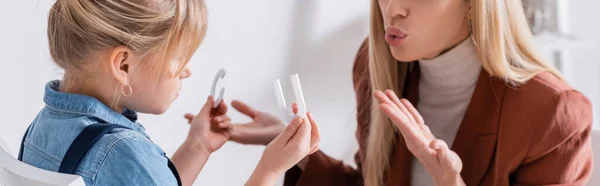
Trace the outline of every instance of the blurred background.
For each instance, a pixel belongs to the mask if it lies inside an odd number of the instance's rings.
[[[299,73],[308,109],[313,113],[319,122],[322,135],[321,148],[325,153],[353,164],[352,157],[357,148],[354,136],[356,125],[356,105],[352,86],[351,71],[355,52],[368,34],[369,0],[291,0],[281,1],[259,0],[206,0],[209,12],[209,28],[206,38],[191,62],[194,75],[184,82],[184,87],[179,98],[164,115],[141,115],[140,119],[154,141],[171,155],[183,141],[189,128],[183,116],[186,112],[198,112],[209,92],[213,77],[219,68],[226,68],[225,84],[226,88],[225,98],[227,102],[237,98],[260,110],[278,114],[272,86],[277,78],[283,79],[283,87],[289,90],[288,75]],[[23,133],[44,104],[42,100],[45,82],[62,77],[62,71],[54,65],[48,51],[46,31],[48,10],[55,0],[2,0],[0,4],[0,79],[4,80],[0,93],[0,136],[6,140],[12,152],[16,156]],[[593,135],[595,149],[600,149],[600,125],[598,121],[600,100],[600,13],[600,1],[590,0],[524,0],[527,15],[535,34],[538,47],[561,71],[569,82],[591,100],[594,106],[595,130]],[[196,185],[242,185],[250,175],[258,161],[264,147],[227,143],[223,148],[211,156],[206,166],[196,181]],[[245,122],[250,120],[233,110],[229,113],[234,121]],[[600,174],[595,173],[589,185],[600,185]],[[595,159],[600,161],[600,150]]]

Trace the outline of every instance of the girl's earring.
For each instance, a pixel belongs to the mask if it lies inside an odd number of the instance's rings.
[[[128,93],[125,93],[125,87],[124,89],[122,85],[121,87],[121,91],[123,96],[127,97],[132,95],[133,92],[131,86],[129,85],[127,85]]]

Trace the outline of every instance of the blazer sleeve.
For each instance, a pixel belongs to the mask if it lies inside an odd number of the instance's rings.
[[[357,165],[357,169],[345,164],[341,161],[328,156],[320,150],[309,156],[309,161],[304,171],[296,166],[289,170],[285,175],[284,186],[290,186],[294,185],[303,186],[319,186],[342,185],[363,185],[361,169],[361,165],[364,159],[364,152],[366,141],[366,129],[368,129],[368,118],[369,112],[367,111],[370,106],[370,90],[368,90],[369,83],[368,78],[368,48],[366,40],[361,46],[356,56],[353,68],[353,80],[357,101],[357,113],[358,125],[356,135],[359,145],[359,150],[355,155],[355,161]]]
[[[516,171],[513,176],[513,185],[549,185],[547,186],[585,185],[591,176],[593,164],[593,159],[591,145],[592,113],[592,106],[589,100],[582,94],[574,90],[568,90],[558,94],[549,108],[548,116],[552,118],[550,124],[545,124],[542,126],[538,126],[532,137],[532,142],[526,157],[522,164]]]

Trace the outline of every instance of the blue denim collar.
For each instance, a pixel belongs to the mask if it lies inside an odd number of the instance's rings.
[[[145,128],[137,122],[137,116],[136,112],[129,110],[124,110],[123,113],[118,113],[94,97],[84,95],[59,92],[59,86],[62,81],[56,80],[47,83],[45,89],[44,101],[48,108],[62,112],[86,115],[100,119],[98,122],[104,122],[121,125],[143,133],[147,136],[145,133]]]

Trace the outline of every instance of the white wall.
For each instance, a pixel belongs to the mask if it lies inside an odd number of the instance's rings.
[[[600,185],[600,135],[600,124],[599,120],[600,112],[600,55],[598,55],[600,50],[600,25],[598,21],[600,17],[600,11],[596,8],[600,6],[600,1],[592,0],[566,0],[570,3],[568,8],[569,14],[569,32],[581,39],[593,42],[593,46],[586,48],[578,48],[572,49],[569,56],[572,67],[572,82],[573,86],[587,96],[593,103],[595,126],[593,136],[593,148],[595,151],[594,157],[595,161],[593,175],[588,185]]]
[[[569,56],[568,63],[571,63],[571,74],[573,86],[587,96],[594,104],[594,118],[598,118],[600,114],[600,55],[597,54],[600,49],[600,25],[593,22],[599,18],[600,18],[600,11],[592,7],[596,7],[600,6],[600,2],[592,0],[567,0],[570,2],[569,7],[569,32],[581,40],[593,43],[587,47],[575,48],[571,49]],[[600,130],[600,122],[596,119],[595,124],[595,128]]]
[[[280,1],[258,0],[247,1],[237,0],[206,0],[209,11],[209,30],[206,39],[192,60],[193,77],[186,80],[180,97],[165,114],[160,116],[142,115],[141,119],[154,141],[162,147],[168,154],[172,154],[184,139],[189,128],[182,115],[187,112],[197,112],[208,94],[213,77],[219,68],[227,68],[226,80],[228,84],[225,98],[229,101],[233,99],[240,99],[260,109],[275,113],[276,105],[273,95],[272,82],[279,77],[286,83],[290,74],[299,72],[308,107],[318,120],[323,134],[321,149],[335,157],[349,159],[356,148],[354,137],[355,123],[355,103],[351,80],[351,68],[355,53],[367,33],[368,0],[294,0]],[[23,132],[43,105],[42,99],[44,84],[49,80],[61,77],[61,72],[52,62],[47,48],[46,27],[46,16],[54,0],[0,0],[0,57],[0,79],[4,80],[0,93],[0,131],[16,156]],[[263,147],[229,143],[212,156],[196,182],[197,185],[242,185],[251,173],[261,154]],[[249,121],[244,117],[232,110],[231,115],[234,121]]]

